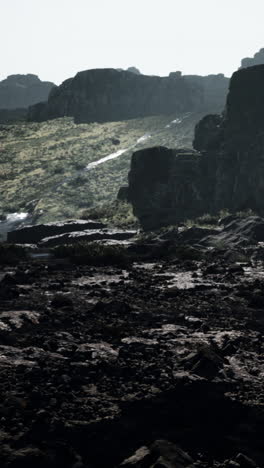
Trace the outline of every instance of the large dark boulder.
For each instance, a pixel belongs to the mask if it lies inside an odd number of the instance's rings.
[[[180,152],[176,150],[157,148],[145,150],[136,153],[132,156],[128,195],[135,212],[145,229],[150,229],[176,223],[206,213],[215,213],[224,208],[228,209],[233,212],[251,209],[260,215],[264,213],[264,65],[239,70],[232,76],[224,114],[220,116],[210,115],[204,118],[196,127],[194,145],[201,153]]]
[[[188,467],[192,468],[194,466],[192,458],[178,446],[166,440],[157,440],[149,447],[144,446],[139,449],[129,458],[125,460],[121,463],[120,467],[135,468],[183,468]]]
[[[13,109],[26,108],[38,102],[47,100],[51,89],[55,86],[54,83],[41,81],[36,75],[30,74],[25,75],[10,75],[4,80],[0,82],[0,109]]]
[[[214,208],[213,203],[216,169],[216,161],[214,153],[210,158],[196,152],[181,150],[171,150],[164,147],[156,147],[135,152],[132,157],[131,168],[129,175],[129,183],[128,196],[133,205],[134,213],[139,219],[144,229],[154,229],[158,227],[177,223],[185,219],[189,219],[200,214],[211,212]]]
[[[171,114],[177,112],[191,111],[201,104],[202,90],[199,85],[190,84],[185,78],[180,75],[169,77],[147,76],[128,71],[112,69],[95,69],[77,73],[75,77],[65,81],[58,87],[52,89],[47,103],[31,107],[27,118],[32,121],[41,121],[66,116],[74,117],[75,123],[92,122],[118,121],[158,114]]]

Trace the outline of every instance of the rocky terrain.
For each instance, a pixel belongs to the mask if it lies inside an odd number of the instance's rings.
[[[126,241],[100,240],[96,256],[90,255],[95,243],[61,247],[57,250],[40,247],[43,236],[59,236],[70,229],[77,235],[95,228],[94,224],[80,221],[23,228],[9,235],[9,241],[36,243],[29,245],[1,244],[0,301],[0,358],[1,468],[37,467],[106,468],[122,466],[140,468],[199,468],[247,468],[264,466],[263,436],[264,411],[263,406],[263,314],[264,294],[263,271],[264,219],[252,216],[245,218],[229,216],[209,228],[198,227],[164,230],[148,236],[135,235]],[[97,226],[98,239],[106,227]]]
[[[264,66],[241,69],[232,76],[224,114],[203,115],[203,83],[192,84],[177,72],[168,78],[148,77],[126,71],[109,70],[99,81],[100,71],[83,72],[52,91],[47,105],[39,105],[30,111],[38,120],[59,115],[72,116],[51,121],[1,126],[1,200],[0,231],[7,239],[0,244],[0,464],[4,468],[263,468],[264,380],[263,336],[264,278],[263,133]],[[146,232],[137,230],[133,219],[129,229],[107,224],[97,207],[97,216],[89,220],[89,208],[114,195],[120,197],[111,208],[112,212],[132,202],[135,214]],[[137,93],[142,92],[148,78],[152,78],[154,97],[143,104],[136,99],[125,121],[125,107],[118,106],[117,82],[126,106],[130,103],[129,86],[138,82]],[[90,85],[108,87],[109,102],[95,92],[93,101],[88,97]],[[114,122],[75,124],[96,116],[100,109],[108,109],[104,117]],[[133,152],[128,188],[124,186],[129,159]],[[194,150],[186,149],[193,137],[194,122],[199,120],[194,137]],[[224,77],[218,76],[219,97],[224,89]],[[107,204],[100,212],[111,210]],[[155,111],[164,114],[150,117]]]
[[[11,110],[25,108],[42,101],[46,101],[51,90],[55,86],[54,83],[41,81],[36,75],[30,74],[25,75],[11,75],[0,82],[0,109],[7,109]]]
[[[241,69],[232,75],[225,111],[222,115],[208,115],[201,120],[196,127],[194,142],[195,151],[171,150],[161,147],[135,152],[132,158],[127,197],[133,204],[134,210],[144,228],[149,229],[180,222],[189,217],[197,216],[206,213],[215,213],[222,209],[228,209],[234,212],[251,209],[260,214],[264,213],[263,160],[263,138],[264,134],[263,117],[264,90],[263,86],[264,74],[264,65]]]

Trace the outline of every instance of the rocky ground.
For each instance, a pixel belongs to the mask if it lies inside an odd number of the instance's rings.
[[[210,229],[206,248],[203,234],[193,227],[184,234],[172,231],[128,248],[135,253],[127,263],[116,265],[75,264],[67,258],[56,258],[40,251],[12,265],[2,265],[0,276],[0,411],[1,467],[18,468],[31,467],[108,468],[122,466],[139,468],[226,467],[264,467],[263,431],[264,415],[263,377],[264,373],[263,343],[264,315],[264,294],[263,245],[260,241],[260,218],[242,221],[231,218],[214,231]],[[157,255],[160,245],[169,255]],[[213,246],[212,239],[220,236],[221,243]],[[232,243],[227,235],[233,222]],[[241,236],[241,224],[247,236]]]

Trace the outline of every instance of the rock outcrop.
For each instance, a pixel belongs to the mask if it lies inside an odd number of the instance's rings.
[[[30,74],[25,75],[10,75],[4,80],[0,82],[0,109],[13,109],[26,108],[41,101],[46,101],[51,90],[55,86],[54,83],[41,81],[36,75]]]
[[[248,209],[252,209],[263,216],[264,210],[264,161],[263,157],[264,139],[264,65],[241,69],[232,76],[224,114],[220,116],[213,115],[207,116],[197,125],[194,146],[199,152],[185,152],[163,148],[153,148],[134,153],[132,157],[131,168],[129,179],[128,199],[132,202],[135,212],[145,229],[149,229],[176,223],[206,213],[214,213],[225,207],[233,212]]]
[[[92,122],[117,121],[158,114],[170,114],[176,111],[192,111],[202,95],[202,90],[198,87],[193,87],[182,77],[164,77],[139,75],[128,71],[118,71],[114,69],[95,69],[78,73],[74,78],[64,81],[61,86],[53,89],[46,104],[38,104],[30,108],[28,116],[29,120],[40,121],[66,116],[74,117],[76,123]]]
[[[255,53],[253,57],[249,57],[242,59],[240,68],[244,68],[249,67],[256,65],[260,65],[264,64],[264,48],[262,48],[256,53]]]

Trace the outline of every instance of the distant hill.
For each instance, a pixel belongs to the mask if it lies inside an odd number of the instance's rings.
[[[52,88],[55,86],[53,82],[44,82],[39,79],[38,76],[31,74],[23,75],[17,74],[19,75],[11,75],[0,82],[0,109],[4,109],[8,110],[25,108],[42,101],[46,101]]]
[[[242,58],[240,70],[242,68],[252,67],[250,66],[260,65],[264,64],[264,48],[262,48],[257,53],[256,52],[252,58],[251,58],[248,57],[243,59]]]
[[[211,111],[215,112],[223,110],[227,92],[229,80],[221,74],[205,77],[195,76],[184,76],[179,72],[173,72],[168,77],[150,76],[135,73],[135,69],[126,71],[113,69],[95,69],[80,72],[73,78],[66,80],[58,87],[52,89],[47,103],[40,103],[30,107],[27,120],[39,122],[62,117],[73,117],[76,123],[119,121],[157,115],[167,115],[177,112]]]

